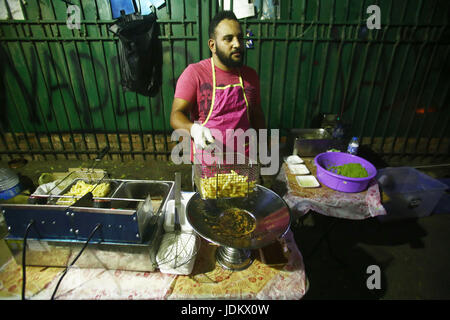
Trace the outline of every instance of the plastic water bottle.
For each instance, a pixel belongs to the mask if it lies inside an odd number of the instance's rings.
[[[333,129],[332,135],[334,139],[340,139],[344,137],[344,131],[343,126],[339,121]]]
[[[359,142],[358,137],[352,137],[348,145],[347,152],[348,153],[355,155],[357,154],[359,146]]]

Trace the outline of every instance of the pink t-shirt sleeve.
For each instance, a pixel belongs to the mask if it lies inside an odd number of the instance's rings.
[[[190,64],[183,72],[178,79],[177,83],[174,97],[183,99],[196,104],[197,88],[197,77],[193,67]]]

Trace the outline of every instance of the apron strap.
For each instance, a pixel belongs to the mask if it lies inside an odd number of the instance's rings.
[[[215,66],[213,58],[211,58],[212,77],[213,79],[213,90],[211,103],[210,108],[208,115],[205,120],[201,125],[205,125],[208,121],[213,111],[214,107],[217,86],[216,85],[216,81]],[[239,71],[239,84],[238,84],[242,89],[242,91],[246,106],[247,119],[250,123],[249,108],[248,101],[246,96],[245,91],[243,80],[240,70]]]
[[[210,108],[208,115],[202,125],[205,125],[208,121],[212,113],[215,100],[216,86],[215,66],[214,63],[213,58],[211,58],[212,75],[213,81],[213,91],[211,103]]]

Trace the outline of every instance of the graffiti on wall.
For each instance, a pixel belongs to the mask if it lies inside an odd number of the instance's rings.
[[[68,123],[76,128],[76,123],[81,123],[81,129],[90,129],[105,130],[96,119],[105,114],[111,119],[110,111],[113,110],[115,119],[119,124],[128,122],[131,115],[144,112],[151,113],[153,117],[160,117],[164,109],[170,109],[170,100],[161,93],[153,98],[150,105],[141,105],[136,98],[130,98],[130,94],[122,91],[120,84],[120,73],[111,71],[106,65],[118,66],[118,55],[110,55],[107,61],[76,50],[66,50],[65,61],[58,59],[49,50],[38,56],[35,48],[28,46],[22,57],[26,55],[28,59],[21,64],[27,66],[24,70],[16,68],[13,58],[3,43],[0,47],[0,58],[3,63],[0,66],[0,108],[8,108],[2,112],[1,123],[5,131],[18,115],[15,101],[7,101],[7,97],[19,93],[24,101],[25,107],[21,106],[21,110],[26,111],[21,116],[24,121],[24,128],[29,124],[35,127],[47,125],[50,131],[59,129],[63,131],[69,128],[57,128],[57,115],[61,116],[62,108],[66,108],[73,118]],[[391,50],[369,50],[364,63],[364,45],[358,45],[355,53],[348,62],[341,58],[337,63],[337,90],[330,104],[337,105],[338,113],[345,114],[349,111],[353,112],[359,100],[363,98],[367,88],[376,88],[378,92],[387,87],[390,75],[388,68],[378,67],[378,74],[363,73],[361,77],[355,75],[355,71],[368,66],[378,59],[380,65],[389,65]],[[434,101],[428,106],[423,104],[420,97],[406,86],[388,98],[374,97],[382,100],[375,122],[383,121],[391,110],[401,110],[406,106],[408,114],[437,113],[439,105]],[[341,31],[338,26],[333,26],[330,33],[331,39],[327,47],[328,52],[324,61],[304,51],[298,60],[300,64],[307,63],[311,58],[313,72],[321,72],[330,79],[327,67],[332,56],[337,56],[341,43]],[[313,84],[306,103],[309,105],[307,119],[312,118],[324,109],[320,102],[325,91],[319,86],[324,86],[326,82]],[[173,65],[173,55],[185,58],[186,49],[174,45],[171,49],[168,45],[163,47],[165,66]],[[173,93],[178,75],[168,71],[163,78],[165,91]],[[427,60],[427,55],[420,56],[417,46],[411,46],[409,60],[414,62],[418,59]],[[87,81],[83,74],[82,66],[90,65],[95,71],[95,79]],[[359,29],[358,39],[365,40],[369,30],[364,26]],[[442,71],[434,66],[430,71],[435,74]],[[442,72],[442,78],[448,82],[448,72]],[[192,57],[187,53],[186,61],[192,61]],[[444,63],[443,68],[448,69],[450,63]],[[70,75],[67,61],[71,62]],[[38,99],[39,95],[45,95],[45,99]],[[95,88],[102,83],[103,89]],[[42,105],[42,100],[46,100],[46,106]],[[44,79],[46,83],[42,84],[40,79]],[[58,102],[63,100],[63,106]],[[411,110],[412,106],[417,109]]]
[[[0,45],[0,58],[3,63],[0,66],[0,108],[5,108],[2,112],[1,124],[5,132],[18,116],[22,117],[24,127],[38,127],[42,125],[49,127],[48,131],[57,130],[56,115],[64,112],[71,113],[72,121],[69,126],[77,122],[81,123],[82,128],[103,130],[106,128],[99,128],[94,119],[107,114],[111,104],[117,123],[128,121],[128,117],[134,114],[150,110],[153,117],[159,117],[164,108],[163,103],[170,103],[162,98],[162,93],[153,98],[146,106],[139,104],[136,93],[123,91],[120,82],[120,72],[111,71],[106,65],[106,61],[74,49],[66,51],[65,61],[59,60],[48,50],[38,57],[34,48],[30,46],[26,53],[29,58],[23,62],[26,67],[22,70],[16,67],[13,59],[3,45]],[[178,76],[172,73],[171,76],[163,78],[165,90],[173,92]],[[90,72],[95,69],[95,79],[85,79],[82,66],[91,66]],[[17,94],[21,95],[25,105],[19,107],[13,98],[7,101],[8,97],[7,90],[10,97]],[[118,66],[119,60],[117,55],[111,55],[108,62],[109,66]],[[185,49],[173,46],[173,54],[185,55]],[[44,107],[38,97],[43,94],[48,102]],[[170,48],[164,47],[162,55],[168,55]],[[24,111],[25,106],[26,114],[18,115],[18,112]],[[188,62],[192,59],[188,53]],[[73,117],[78,117],[77,121],[73,121]],[[59,128],[59,130],[66,130],[69,128]],[[100,83],[104,89],[98,88]],[[96,99],[96,104],[90,101]],[[93,99],[88,95],[95,95]],[[25,48],[22,53],[25,57]],[[22,128],[16,128],[19,132]],[[41,81],[43,77],[45,84]]]

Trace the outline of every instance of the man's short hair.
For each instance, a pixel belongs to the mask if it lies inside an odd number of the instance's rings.
[[[226,19],[238,21],[238,20],[236,16],[233,11],[219,11],[213,18],[210,23],[209,28],[209,37],[210,39],[214,39],[215,35],[215,30],[217,26],[221,21]]]

